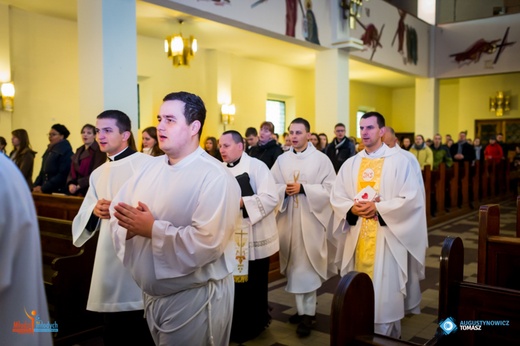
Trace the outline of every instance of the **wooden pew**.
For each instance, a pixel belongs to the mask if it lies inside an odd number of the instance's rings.
[[[517,208],[516,221],[516,237],[520,238],[520,196],[517,196],[516,204]]]
[[[423,183],[424,183],[425,191],[425,205],[427,220],[427,222],[430,222],[431,216],[431,205],[432,183],[432,173],[431,166],[429,165],[425,165],[422,171]]]
[[[452,318],[458,330],[448,333],[444,332],[439,327],[435,335],[424,345],[517,345],[520,334],[520,291],[476,283],[463,282],[464,250],[461,238],[446,237],[441,252],[438,321],[443,322],[448,318]],[[374,333],[374,293],[372,283],[368,275],[364,273],[350,272],[340,280],[333,297],[331,309],[331,319],[330,346],[357,345],[415,345],[417,344],[380,335]],[[461,323],[470,321],[507,321],[508,326],[487,326],[483,325],[479,331],[471,330],[461,330]]]
[[[374,292],[372,282],[368,274],[352,271],[340,279],[333,297],[331,309],[330,345],[335,346],[358,345],[418,345],[413,343],[381,335],[374,333]]]
[[[479,212],[479,232],[477,281],[484,284],[520,290],[520,238],[510,237],[500,235],[500,212],[499,205],[495,204],[481,206]],[[517,203],[517,223],[520,211]],[[517,224],[517,233],[518,231],[518,222]]]
[[[32,194],[35,205],[37,215],[53,218],[72,221],[76,215],[83,201],[83,197],[56,195],[34,193]]]
[[[58,331],[54,336],[54,345],[71,345],[88,336],[99,334],[101,330],[102,321],[98,313],[86,311],[86,306],[90,285],[97,243],[97,234],[79,249],[72,244],[72,220],[77,213],[83,199],[76,197],[33,194],[38,216],[42,253],[44,283],[51,319],[58,323]]]
[[[446,345],[518,345],[520,330],[520,291],[476,283],[463,282],[464,251],[462,240],[458,238],[447,237],[444,242],[441,252],[439,295],[439,319],[441,323],[448,318],[453,318],[459,330],[449,333],[440,339],[439,344]],[[460,330],[462,321],[507,321],[508,326],[482,326],[480,330]]]

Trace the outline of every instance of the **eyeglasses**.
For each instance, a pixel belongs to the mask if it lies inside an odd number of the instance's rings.
[[[48,136],[51,137],[57,136],[60,134],[58,133],[48,133]]]

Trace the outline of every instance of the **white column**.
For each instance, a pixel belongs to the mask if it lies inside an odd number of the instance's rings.
[[[439,131],[439,85],[438,80],[431,78],[416,78],[415,87],[415,134],[422,134],[426,140],[426,138],[433,138],[433,135]]]
[[[80,99],[80,120],[85,123],[93,123],[96,116],[104,110],[115,109],[125,112],[131,119],[134,136],[137,136],[138,116],[137,74],[136,21],[136,0],[78,0],[79,83]]]
[[[332,49],[316,53],[315,82],[315,93],[316,97],[315,108],[315,129],[311,129],[312,132],[318,131],[328,133],[331,140],[330,134],[332,134],[336,123],[341,122],[345,124],[346,128],[346,133],[349,134],[349,102],[350,98],[349,83],[349,57],[347,52],[339,49]]]

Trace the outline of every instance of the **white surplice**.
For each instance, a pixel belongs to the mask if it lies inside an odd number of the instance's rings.
[[[1,201],[0,206],[0,344],[5,345],[27,345],[48,346],[52,345],[52,334],[48,332],[38,332],[27,334],[21,334],[11,331],[17,322],[31,326],[31,321],[26,313],[30,314],[35,310],[42,323],[50,323],[43,281],[42,266],[42,259],[39,229],[33,199],[27,187],[27,183],[19,170],[11,160],[4,155],[0,154],[0,197]]]
[[[279,156],[271,170],[277,184],[279,196],[282,202],[277,217],[277,222],[280,239],[280,271],[287,276],[287,291],[293,293],[305,293],[313,291],[321,286],[321,282],[336,274],[331,258],[334,254],[334,248],[329,248],[331,244],[327,241],[332,224],[332,209],[330,205],[330,191],[335,179],[335,171],[329,158],[321,152],[316,150],[310,142],[302,153],[295,153],[292,149]],[[285,196],[286,183],[293,183],[296,179],[303,186],[305,193],[292,196]]]
[[[114,199],[111,209],[113,215],[115,203],[123,202],[136,207],[139,201],[146,204],[155,218],[151,239],[139,236],[126,240],[127,230],[119,226],[115,218],[111,218],[111,232],[118,257],[131,272],[135,280],[142,289],[149,304],[145,309],[154,339],[176,344],[199,344],[191,337],[195,329],[199,337],[207,338],[213,327],[213,338],[225,338],[214,342],[220,344],[229,339],[233,294],[233,281],[231,277],[235,261],[233,235],[240,218],[240,187],[231,173],[216,160],[199,147],[198,149],[174,165],[169,165],[167,157],[161,157],[127,182]],[[218,288],[209,303],[218,314],[218,319],[198,318],[207,315],[207,310],[198,298],[204,291],[212,292],[215,284],[225,283],[224,287]],[[179,328],[176,332],[158,332],[154,325],[167,330]],[[182,327],[190,315],[196,318]],[[193,304],[182,303],[190,300],[193,295]],[[227,333],[222,333],[223,328],[228,328]]]
[[[249,243],[249,260],[254,260],[268,257],[279,251],[279,239],[274,210],[278,203],[278,194],[276,185],[272,175],[265,163],[242,152],[242,154],[239,164],[228,168],[233,175],[237,176],[243,173],[248,173],[252,190],[256,193],[252,196],[246,196],[242,197],[244,205],[249,217],[244,219],[244,223],[248,225],[250,230]]]
[[[109,231],[110,226],[108,218],[99,221],[94,232],[89,232],[85,228],[91,216],[97,201],[101,199],[112,200],[121,187],[132,175],[153,158],[141,153],[136,153],[119,160],[106,162],[91,173],[90,180],[90,186],[78,213],[74,219],[72,228],[74,245],[80,247],[93,236],[95,232],[100,232],[97,245],[91,285],[87,305],[87,310],[101,312],[111,312],[143,310],[143,302],[141,289],[135,283],[130,273],[117,258]]]
[[[338,242],[337,262],[342,276],[354,269],[355,251],[363,218],[358,218],[356,225],[350,226],[346,221],[346,215],[353,205],[357,192],[358,172],[362,158],[385,158],[380,179],[380,202],[376,203],[377,210],[387,226],[378,225],[373,280],[375,295],[375,323],[390,323],[400,320],[408,312],[418,313],[421,296],[419,281],[424,278],[425,255],[427,246],[427,231],[423,183],[419,179],[415,164],[397,148],[390,148],[384,145],[370,156],[364,150],[345,162],[339,172],[331,194],[331,203],[334,209],[334,236]]]

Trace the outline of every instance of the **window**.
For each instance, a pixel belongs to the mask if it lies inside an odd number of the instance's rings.
[[[362,116],[366,113],[366,111],[358,110],[356,114],[356,127],[357,125],[356,132],[356,136],[357,138],[361,138],[360,129],[360,120]]]
[[[273,123],[275,128],[275,133],[280,134],[284,134],[286,125],[285,127],[286,106],[284,101],[272,100],[267,100],[266,105],[266,121],[269,121]]]

